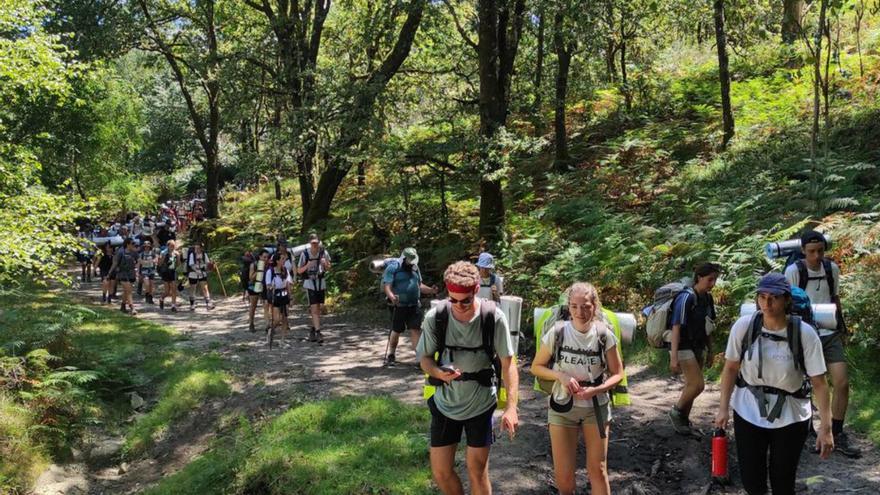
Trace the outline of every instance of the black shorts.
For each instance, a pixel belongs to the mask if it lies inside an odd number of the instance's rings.
[[[136,277],[118,276],[117,277],[117,281],[119,282],[123,282],[134,283],[137,281]]]
[[[207,282],[207,277],[203,277],[205,278],[189,278],[189,284],[191,285],[195,285],[201,282]]]
[[[264,293],[260,292],[257,292],[253,290],[253,287],[247,287],[246,291],[249,296],[260,296]]]
[[[408,329],[420,329],[423,317],[422,309],[418,306],[395,306],[393,312],[391,329],[393,332],[400,333]]]
[[[324,304],[325,302],[325,296],[326,290],[317,290],[307,289],[308,303],[309,305]]]
[[[174,282],[176,279],[176,273],[172,270],[166,270],[168,271],[164,271],[160,272],[160,276],[163,282]]]
[[[273,306],[279,308],[286,308],[290,303],[290,296],[288,290],[275,290],[272,300]]]
[[[449,418],[442,414],[437,408],[434,401],[434,397],[430,397],[427,402],[431,414],[430,437],[430,447],[442,447],[457,444],[461,441],[462,430],[467,434],[467,446],[477,448],[490,447],[493,441],[493,432],[492,427],[493,421],[494,405],[485,412],[467,420],[460,421]]]

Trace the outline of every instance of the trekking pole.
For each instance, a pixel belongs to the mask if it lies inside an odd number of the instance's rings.
[[[218,277],[224,297],[228,297],[223,280],[222,276],[219,270],[218,264],[217,263],[213,263],[214,269]]]

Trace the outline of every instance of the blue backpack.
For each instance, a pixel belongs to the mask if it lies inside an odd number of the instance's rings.
[[[815,327],[815,321],[812,308],[812,304],[809,296],[806,291],[799,287],[793,287],[791,292],[792,302],[791,314],[801,317],[801,320]]]

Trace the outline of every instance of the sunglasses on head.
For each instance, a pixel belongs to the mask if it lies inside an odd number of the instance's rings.
[[[464,306],[470,305],[473,301],[475,297],[471,296],[466,298],[461,299],[457,299],[450,297],[447,299],[449,300],[451,304],[456,305],[456,304]]]

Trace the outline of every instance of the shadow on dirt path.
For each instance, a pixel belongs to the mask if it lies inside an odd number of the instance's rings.
[[[229,361],[235,380],[232,397],[210,403],[176,425],[174,434],[162,439],[145,457],[131,462],[123,474],[117,467],[87,471],[88,494],[135,493],[183,467],[195,456],[207,449],[218,429],[217,420],[222,414],[241,413],[252,418],[274,416],[305,397],[312,401],[331,396],[387,394],[408,403],[421,404],[422,379],[408,338],[403,338],[397,354],[400,363],[392,369],[381,365],[388,330],[330,314],[324,318],[324,345],[304,341],[308,324],[304,307],[298,304],[291,309],[291,343],[269,350],[265,340],[261,310],[256,317],[258,332],[249,333],[245,305],[240,297],[219,298],[216,309],[208,311],[203,303],[191,313],[186,306],[176,313],[145,305],[137,298],[138,316],[175,328],[186,338],[177,344],[197,352],[217,351]],[[681,388],[677,379],[652,374],[642,367],[629,367],[629,386],[634,406],[615,410],[608,460],[613,492],[632,494],[678,494],[741,493],[737,486],[723,487],[710,484],[709,469],[710,438],[683,437],[674,433],[665,414]],[[521,367],[520,430],[513,441],[500,434],[491,454],[491,476],[495,494],[554,494],[549,440],[546,428],[546,400],[531,390],[531,377],[525,366]],[[864,439],[855,439],[866,454],[856,461],[835,453],[827,462],[804,450],[799,475],[803,493],[880,493],[880,455]],[[717,387],[711,383],[696,404],[692,416],[695,426],[709,433],[718,397]],[[94,283],[83,285],[77,294],[96,305],[100,299],[100,287]],[[578,493],[589,493],[585,469],[578,470]],[[737,480],[736,463],[732,458],[732,478]],[[581,448],[579,464],[584,466],[584,454]],[[39,489],[36,493],[58,493]]]

